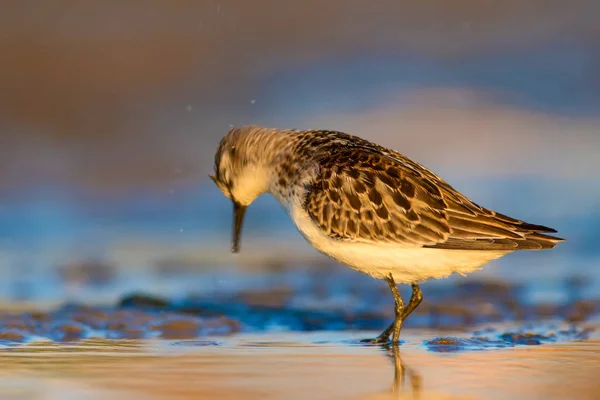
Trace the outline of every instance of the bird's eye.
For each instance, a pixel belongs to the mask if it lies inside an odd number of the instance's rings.
[[[232,146],[230,149],[230,155],[231,157],[235,156],[236,152],[236,150],[235,146]]]

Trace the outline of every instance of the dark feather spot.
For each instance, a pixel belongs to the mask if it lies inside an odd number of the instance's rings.
[[[383,219],[387,219],[389,217],[389,213],[386,207],[382,205],[380,208],[376,209],[376,213],[379,217]]]
[[[374,185],[375,179],[375,175],[373,172],[369,171],[363,171],[363,179],[364,183],[372,187]]]
[[[354,179],[359,179],[360,177],[360,171],[358,169],[354,168],[348,171],[348,174]]]
[[[331,190],[328,192],[328,196],[332,202],[337,203],[340,201],[340,197],[337,191],[335,190]]]
[[[372,211],[370,210],[368,210],[364,212],[364,216],[367,221],[373,221],[374,215]]]
[[[420,220],[420,219],[417,213],[413,210],[409,210],[406,214],[406,218],[411,221],[415,221],[415,222]]]
[[[446,205],[443,199],[435,197],[428,197],[427,201],[426,199],[425,201],[431,206],[435,208],[441,209],[445,209],[446,207]]]
[[[329,189],[329,184],[327,180],[323,180],[322,183],[322,188],[325,192],[326,191]]]
[[[389,176],[395,179],[401,179],[401,175],[398,169],[391,167],[393,168],[388,168],[386,171]]]
[[[347,222],[347,232],[351,234],[355,234],[357,229],[357,225],[355,221],[351,219],[348,219]]]
[[[410,182],[406,180],[403,180],[400,189],[408,198],[413,198],[415,195],[415,186]]]
[[[377,206],[381,205],[382,203],[382,197],[380,193],[375,189],[374,188],[370,190],[368,195],[371,202]]]
[[[365,222],[361,222],[359,226],[359,233],[363,236],[369,237],[372,235],[369,227]]]
[[[357,161],[363,163],[368,161],[368,155],[364,153],[360,153],[357,158]]]
[[[367,189],[365,185],[359,180],[355,180],[354,182],[353,180],[353,186],[355,191],[360,194],[365,193]]]
[[[425,185],[424,185],[428,193],[436,197],[441,197],[442,195],[440,190],[436,185],[429,181],[424,181]]]
[[[373,158],[369,166],[372,169],[376,171],[384,171],[385,169],[380,157],[374,157]]]
[[[285,186],[287,185],[287,181],[282,177],[283,178],[279,178],[278,183],[281,186]]]
[[[385,223],[384,228],[388,233],[395,236],[397,229],[397,228],[394,223],[390,220]]]
[[[343,185],[343,183],[342,178],[338,175],[336,175],[331,182],[334,187],[339,188]]]
[[[358,212],[360,211],[362,204],[357,194],[353,193],[350,193],[346,192],[346,198],[347,198],[349,202],[351,207]]]
[[[287,175],[289,175],[291,173],[292,169],[290,164],[286,163],[285,163],[283,164],[282,164],[280,168],[281,168],[281,172]]]
[[[388,175],[384,173],[382,173],[377,176],[380,181],[390,187],[392,187],[396,186],[396,184],[392,178]]]
[[[408,210],[411,208],[411,204],[409,200],[401,193],[397,191],[393,191],[395,192],[392,192],[392,198],[397,205],[402,208],[406,210]]]

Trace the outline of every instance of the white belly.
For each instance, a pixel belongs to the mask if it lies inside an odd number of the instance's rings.
[[[379,244],[346,242],[328,237],[314,224],[305,211],[300,206],[296,205],[288,209],[290,216],[301,233],[313,247],[337,261],[366,274],[379,279],[387,278],[391,272],[396,283],[417,283],[430,279],[444,278],[454,273],[458,273],[463,275],[477,270],[490,261],[510,253],[509,251],[453,250],[416,247],[403,247],[395,244],[385,243]]]

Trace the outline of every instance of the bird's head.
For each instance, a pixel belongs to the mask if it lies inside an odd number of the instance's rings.
[[[251,126],[231,129],[221,141],[215,155],[214,175],[209,175],[226,197],[232,201],[234,210],[234,218],[232,252],[238,252],[242,225],[246,209],[258,196],[268,191],[271,177],[269,166],[275,155],[276,149],[272,142],[277,133],[275,130]]]

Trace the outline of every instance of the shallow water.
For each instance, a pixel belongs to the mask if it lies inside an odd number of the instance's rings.
[[[561,398],[594,399],[600,389],[600,338],[593,336],[590,340],[537,346],[520,346],[509,349],[490,349],[482,351],[432,352],[422,342],[435,334],[431,331],[408,329],[403,332],[404,344],[395,348],[360,344],[359,339],[372,332],[317,332],[298,334],[246,334],[179,341],[155,340],[89,340],[73,344],[58,344],[43,342],[1,349],[0,394],[2,398],[53,399],[57,398],[98,399],[104,398],[123,399],[139,398],[154,399],[228,398],[245,399],[373,399],[400,398],[443,399],[483,398],[490,399],[557,399]]]

